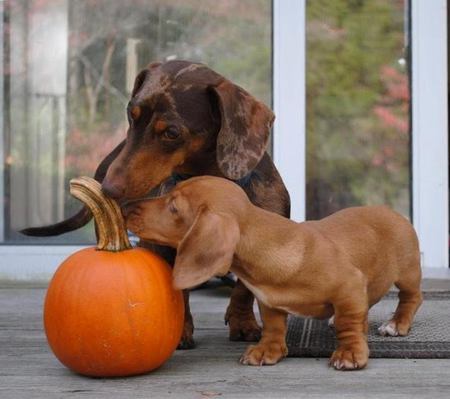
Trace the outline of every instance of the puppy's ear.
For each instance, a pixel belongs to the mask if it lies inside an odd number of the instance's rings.
[[[217,140],[217,160],[219,168],[226,177],[235,180],[242,178],[256,167],[263,155],[267,145],[270,131],[275,117],[271,110],[262,103],[258,101],[243,89],[227,80],[223,81],[210,89],[217,95],[221,119],[221,126]]]
[[[231,217],[224,214],[210,212],[206,206],[199,209],[193,224],[183,239],[178,247],[173,272],[173,283],[175,288],[182,289],[189,288],[205,282],[215,275],[223,275],[227,273],[231,265],[236,246],[239,240],[240,235],[239,228],[236,221]]]

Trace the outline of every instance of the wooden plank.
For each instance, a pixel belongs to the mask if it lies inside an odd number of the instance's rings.
[[[223,323],[223,313],[227,304],[226,290],[197,290],[192,296],[192,309],[197,322],[196,337],[198,348],[187,351],[179,351],[160,369],[147,375],[124,379],[92,379],[75,375],[59,364],[47,347],[42,327],[41,313],[44,294],[43,289],[0,289],[0,394],[0,398],[74,398],[78,397],[107,398],[219,398],[321,398],[345,396],[351,398],[402,398],[447,396],[450,391],[450,360],[399,360],[371,359],[368,369],[358,372],[338,372],[328,368],[326,359],[287,359],[275,366],[258,367],[240,366],[237,360],[247,344],[227,341],[227,329]]]

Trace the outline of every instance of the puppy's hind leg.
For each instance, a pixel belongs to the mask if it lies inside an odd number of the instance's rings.
[[[380,326],[378,330],[381,335],[386,336],[406,336],[410,329],[415,315],[423,300],[422,294],[420,289],[421,277],[421,270],[418,262],[405,272],[401,273],[402,275],[395,284],[399,291],[399,302],[392,319]]]
[[[365,293],[361,286],[359,294],[352,297],[348,297],[334,304],[335,312],[334,323],[338,340],[338,347],[333,353],[328,364],[338,370],[354,370],[363,368],[367,365],[369,353],[367,341],[367,334],[368,326],[367,322],[368,306],[365,300]]]
[[[332,316],[328,319],[327,325],[328,323],[328,327],[333,329],[335,326],[335,317],[334,315]]]

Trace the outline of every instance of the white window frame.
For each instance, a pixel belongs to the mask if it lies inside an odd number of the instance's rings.
[[[449,218],[448,172],[447,57],[447,9],[446,0],[411,0],[412,91],[412,186],[413,222],[419,237],[424,270],[432,270],[429,275],[438,276],[437,270],[442,271],[440,275],[450,278],[448,252]],[[292,205],[292,219],[299,221],[305,220],[305,189],[306,185],[305,164],[305,142],[306,138],[305,123],[305,0],[274,0],[274,107],[277,117],[274,128],[274,160],[290,192]]]
[[[273,157],[276,165],[290,194],[291,202],[291,218],[297,221],[305,220],[306,145],[305,122],[306,118],[305,97],[305,0],[273,0],[273,98],[275,118],[273,141]]]
[[[412,28],[412,128],[413,220],[421,242],[423,265],[433,271],[444,271],[443,275],[450,276],[448,272],[448,155],[447,98],[447,41],[446,0],[411,0]],[[290,193],[292,205],[292,219],[299,221],[305,220],[305,189],[306,185],[305,138],[305,0],[273,0],[273,65],[274,109],[277,116],[274,128],[274,159]],[[65,257],[85,246],[53,245],[0,245],[0,280],[48,280]],[[3,191],[3,173],[0,174],[0,196]],[[0,217],[0,229],[3,224],[2,213]],[[3,171],[3,162],[0,163],[0,173]],[[0,161],[4,153],[0,150]],[[4,64],[0,58],[0,66]]]
[[[449,162],[448,151],[447,47],[447,0],[433,0],[429,1],[413,0],[411,4],[411,20],[412,32],[411,36],[412,58],[412,161],[413,205],[413,222],[420,240],[423,266],[429,268],[437,268],[448,269],[449,265],[448,250],[449,222],[448,173]]]

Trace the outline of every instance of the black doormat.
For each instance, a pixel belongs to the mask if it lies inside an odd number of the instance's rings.
[[[379,335],[377,330],[382,323],[389,320],[396,307],[398,302],[396,293],[390,293],[369,311],[369,333],[368,340],[371,358],[414,358],[419,359],[430,358],[450,358],[450,291],[441,291],[439,292],[424,292],[424,301],[417,314],[409,335],[405,337],[384,337]],[[307,319],[293,316],[289,316],[288,324],[287,341],[290,357],[329,357],[337,346],[337,342],[334,329],[329,327],[326,320]]]

